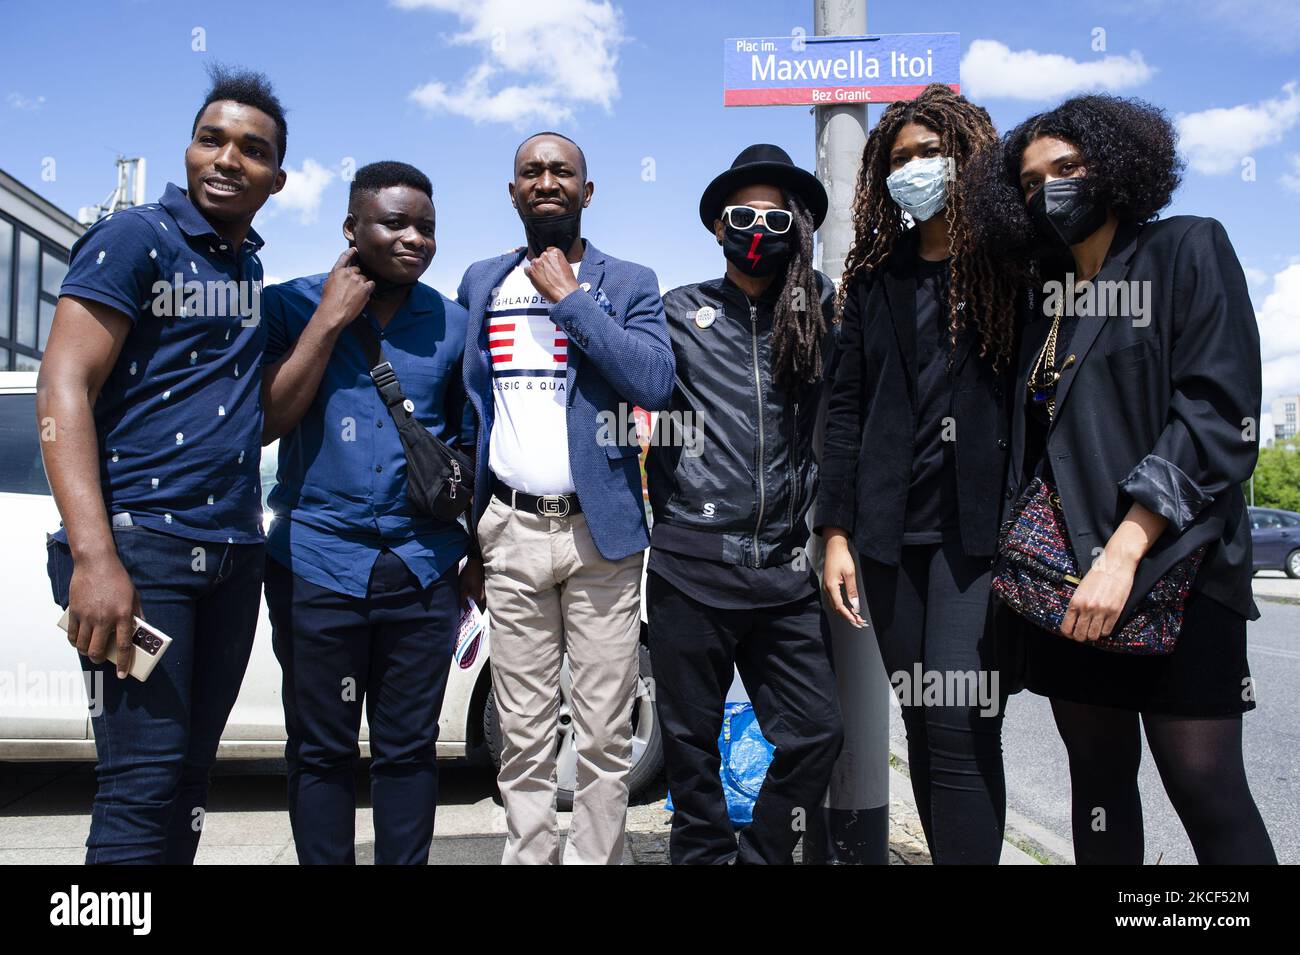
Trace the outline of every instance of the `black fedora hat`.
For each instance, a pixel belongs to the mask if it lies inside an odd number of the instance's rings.
[[[720,217],[726,198],[737,189],[745,186],[759,184],[774,186],[797,195],[809,209],[814,221],[814,227],[820,227],[828,210],[828,198],[824,187],[814,175],[795,165],[786,151],[772,144],[758,143],[747,147],[739,153],[729,169],[716,177],[704,191],[699,207],[700,218],[705,227],[712,232],[714,220]]]

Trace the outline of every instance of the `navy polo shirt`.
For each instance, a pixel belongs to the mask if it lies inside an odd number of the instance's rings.
[[[132,522],[188,539],[252,544],[262,540],[259,467],[261,430],[260,363],[266,335],[259,319],[263,272],[256,253],[264,243],[252,230],[238,249],[218,234],[182,190],[170,182],[159,202],[112,213],[94,224],[74,245],[60,294],[101,302],[126,315],[133,322],[119,356],[93,406],[100,455],[100,481],[110,514],[129,514]]]
[[[268,533],[268,554],[302,578],[337,593],[365,597],[374,561],[385,548],[396,554],[425,588],[465,556],[469,540],[461,523],[442,523],[413,511],[406,494],[406,458],[397,430],[370,376],[364,350],[354,334],[346,330],[338,337],[312,404],[297,426],[280,440],[277,482],[268,499],[275,516]],[[418,282],[384,329],[366,312],[356,320],[369,322],[420,422],[446,443],[474,447],[474,416],[464,394],[461,369],[468,317],[462,306]],[[279,361],[303,332],[320,302],[327,274],[318,274],[266,288],[262,309],[267,330],[266,365]]]

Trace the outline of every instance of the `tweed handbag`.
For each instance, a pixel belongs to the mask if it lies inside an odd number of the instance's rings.
[[[1016,613],[1049,633],[1061,634],[1061,624],[1081,577],[1068,537],[1060,499],[1052,483],[1036,476],[1022,493],[1001,529],[991,586],[998,598]],[[1110,635],[1089,643],[1100,650],[1139,655],[1164,655],[1173,652],[1183,621],[1185,603],[1206,548],[1202,546],[1171,568],[1137,604],[1129,618]]]

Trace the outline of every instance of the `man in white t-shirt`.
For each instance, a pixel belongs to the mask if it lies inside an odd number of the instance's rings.
[[[618,864],[622,859],[631,749],[631,722],[639,655],[641,570],[648,537],[635,430],[620,423],[634,421],[634,407],[655,411],[667,407],[673,389],[674,363],[656,277],[649,269],[605,255],[580,236],[581,213],[593,197],[582,150],[567,137],[547,132],[528,137],[516,151],[510,197],[523,222],[528,247],[471,265],[457,295],[470,314],[465,355],[465,387],[479,421],[474,515],[492,627],[491,680],[501,729],[500,789],[508,821],[504,863],[558,863],[561,855],[555,803],[561,667],[567,654],[572,687],[570,698],[577,759],[573,817],[563,860],[567,863]]]

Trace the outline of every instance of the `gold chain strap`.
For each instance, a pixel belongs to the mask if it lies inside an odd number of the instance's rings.
[[[1053,386],[1053,390],[1046,399],[1046,405],[1049,421],[1053,419],[1055,408],[1055,394],[1054,387],[1061,377],[1061,372],[1056,369],[1056,354],[1058,337],[1063,308],[1063,300],[1058,303],[1052,324],[1047,337],[1028,378],[1027,387],[1031,401],[1039,387]],[[1050,361],[1051,381],[1045,381]]]

